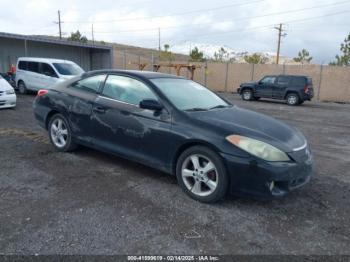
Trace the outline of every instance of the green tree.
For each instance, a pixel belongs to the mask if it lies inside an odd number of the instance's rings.
[[[310,62],[313,58],[314,57],[310,57],[310,53],[305,49],[302,49],[302,50],[298,52],[298,56],[292,59],[296,62],[302,63],[302,64],[306,63],[310,63]]]
[[[261,54],[255,53],[251,55],[245,55],[244,58],[245,62],[249,63],[250,64],[265,64],[267,61],[267,57],[266,57]]]
[[[69,38],[68,36],[68,40],[71,41],[75,41],[85,43],[89,42],[88,41],[87,37],[82,35],[78,29],[76,32],[72,32],[70,36]]]
[[[202,62],[205,61],[203,52],[201,51],[199,51],[198,47],[193,47],[195,48],[191,50],[189,56],[190,54],[190,61],[198,62]]]
[[[336,61],[331,62],[330,65],[345,66],[349,66],[350,64],[350,32],[346,38],[345,38],[343,43],[341,44],[340,51],[343,53],[340,55],[336,55]]]
[[[175,59],[174,56],[170,50],[170,45],[166,44],[164,46],[164,50],[161,51],[160,56],[160,60],[165,61],[173,61]]]
[[[223,62],[227,60],[228,60],[229,56],[229,53],[222,47],[218,50],[219,51],[214,53],[214,59],[212,59],[216,62]]]

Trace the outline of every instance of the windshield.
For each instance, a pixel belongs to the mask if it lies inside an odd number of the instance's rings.
[[[59,73],[59,74],[64,75],[79,75],[85,72],[84,71],[84,70],[79,67],[78,65],[71,63],[53,63],[54,66]]]
[[[214,93],[209,90],[203,86],[193,81],[185,79],[167,78],[157,78],[151,80],[162,92],[178,109],[183,110],[194,110],[198,111],[231,106]]]

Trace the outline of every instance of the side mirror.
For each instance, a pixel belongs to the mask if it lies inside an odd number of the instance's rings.
[[[139,105],[141,107],[139,108],[145,109],[157,111],[160,111],[163,107],[157,100],[151,99],[145,99],[141,101]]]

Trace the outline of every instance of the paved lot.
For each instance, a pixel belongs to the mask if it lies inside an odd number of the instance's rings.
[[[34,96],[18,96],[18,107],[14,110],[0,110],[0,254],[154,254],[233,254],[350,254],[350,106],[326,103],[306,103],[298,108],[275,102],[243,102],[236,95],[224,95],[237,105],[271,115],[301,129],[310,142],[316,159],[317,173],[311,183],[283,199],[265,202],[231,197],[220,203],[213,205],[202,204],[189,199],[177,185],[174,178],[152,169],[112,156],[83,147],[74,153],[57,153],[49,143],[45,132],[38,127],[33,119],[31,106]]]

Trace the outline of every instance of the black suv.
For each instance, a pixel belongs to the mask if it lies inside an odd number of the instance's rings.
[[[261,98],[269,98],[282,100],[286,100],[288,105],[298,105],[302,103],[307,100],[311,101],[313,97],[314,93],[313,86],[311,78],[307,76],[287,75],[270,75],[263,77],[259,82],[245,83],[241,84],[237,91],[241,96],[243,100],[257,100]]]

